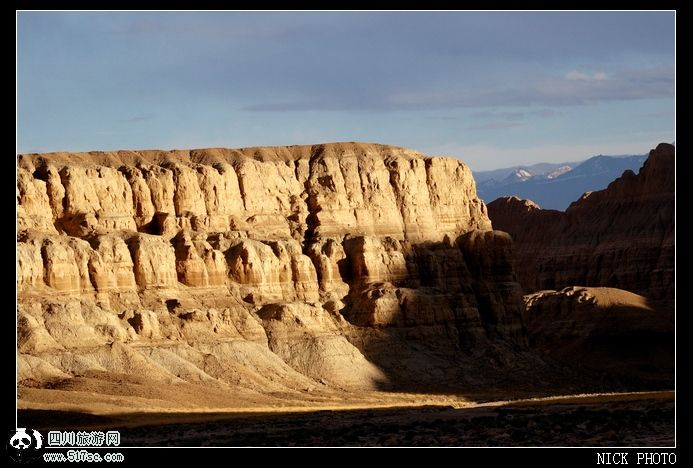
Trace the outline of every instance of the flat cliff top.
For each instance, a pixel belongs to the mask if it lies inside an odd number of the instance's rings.
[[[38,163],[45,159],[55,164],[88,167],[99,166],[135,166],[139,164],[149,164],[158,165],[175,163],[212,165],[216,163],[232,163],[236,161],[251,159],[264,162],[290,162],[309,159],[316,156],[365,156],[377,154],[385,158],[392,156],[402,157],[406,159],[431,159],[431,157],[410,149],[382,144],[358,142],[337,142],[311,145],[267,146],[240,148],[211,148],[182,150],[178,149],[168,150],[128,150],[106,151],[33,153],[17,155],[20,167],[29,162]]]

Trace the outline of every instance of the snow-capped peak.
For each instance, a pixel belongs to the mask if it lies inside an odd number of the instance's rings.
[[[516,182],[525,181],[533,177],[533,174],[525,169],[519,168],[514,171],[507,177],[506,176],[506,181],[512,181]]]
[[[546,174],[546,178],[549,179],[553,179],[559,176],[572,170],[572,166],[566,165],[560,167],[553,171]]]

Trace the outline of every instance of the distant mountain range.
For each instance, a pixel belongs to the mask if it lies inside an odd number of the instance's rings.
[[[528,166],[518,166],[474,173],[479,197],[488,203],[502,196],[513,196],[534,201],[542,208],[564,210],[584,193],[606,188],[610,182],[621,176],[624,171],[629,169],[637,173],[647,157],[646,155],[634,155],[612,156],[598,155],[583,161],[556,163],[540,163]]]

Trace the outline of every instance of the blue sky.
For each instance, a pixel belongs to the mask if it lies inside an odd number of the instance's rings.
[[[674,12],[456,12],[344,13],[161,12],[139,13],[19,12],[17,39],[18,152],[75,151],[126,149],[160,149],[305,144],[338,141],[368,141],[408,147],[430,154],[457,156],[476,170],[545,161],[570,161],[598,154],[644,153],[661,141],[674,142]]]

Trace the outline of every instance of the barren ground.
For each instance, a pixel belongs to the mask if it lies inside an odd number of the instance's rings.
[[[228,408],[224,410],[116,413],[104,412],[97,414],[75,411],[24,409],[19,412],[19,425],[44,429],[117,429],[121,431],[123,445],[130,446],[603,446],[674,446],[674,391],[608,394],[591,394],[480,402],[452,395],[380,394],[380,404],[375,393],[359,401],[349,402],[324,401],[311,408],[302,406],[239,408]]]

